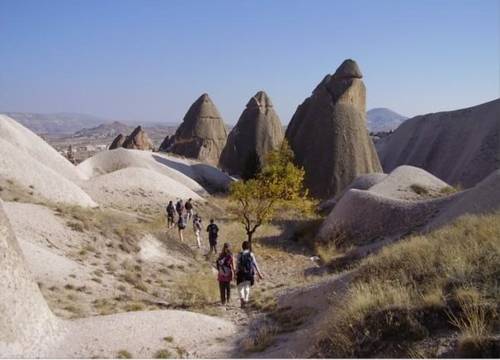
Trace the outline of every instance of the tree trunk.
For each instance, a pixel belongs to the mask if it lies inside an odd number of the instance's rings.
[[[252,253],[252,240],[253,232],[248,231],[247,234],[247,240],[249,244],[249,249]]]

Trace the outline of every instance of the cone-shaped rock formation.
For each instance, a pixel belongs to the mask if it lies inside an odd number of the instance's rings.
[[[362,74],[357,64],[352,60],[348,59],[343,62],[333,75],[327,75],[308,98],[298,107],[288,127],[285,135],[295,154],[297,163],[305,168],[306,174],[305,182],[312,195],[319,198],[327,198],[335,196],[353,181],[357,176],[362,174],[382,171],[380,163],[372,141],[369,136],[366,126],[366,107],[365,103],[366,91],[362,78]]]
[[[125,140],[125,139],[124,135],[120,133],[113,141],[109,147],[109,150],[112,150],[117,148],[122,147]]]
[[[220,155],[227,141],[227,130],[220,114],[215,105],[207,94],[203,94],[193,103],[184,117],[183,122],[178,128],[170,145],[168,151],[191,158],[195,158],[211,164],[217,165],[219,161]]]
[[[235,127],[231,130],[226,144],[220,158],[220,166],[226,171],[233,175],[242,175],[246,171],[245,167],[256,162],[263,166],[266,154],[270,151],[277,148],[283,140],[284,134],[282,125],[279,118],[274,109],[270,99],[264,91],[259,91],[248,102]]]
[[[141,126],[137,126],[134,130],[125,140],[122,146],[128,149],[149,150],[153,150],[154,146],[150,139],[146,133]]]
[[[173,136],[171,136],[167,135],[160,145],[159,150],[159,151],[166,152],[168,151],[168,149],[172,143],[173,139]]]

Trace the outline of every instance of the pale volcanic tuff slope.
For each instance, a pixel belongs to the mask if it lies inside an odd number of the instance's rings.
[[[500,167],[500,99],[492,101],[472,107],[453,111],[441,112],[418,116],[405,121],[389,136],[380,140],[377,144],[377,148],[384,170],[388,173],[398,166],[405,164],[420,167],[451,184],[466,187],[472,187]]]

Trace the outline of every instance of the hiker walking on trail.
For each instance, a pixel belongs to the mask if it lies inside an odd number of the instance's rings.
[[[185,214],[180,214],[179,217],[177,224],[178,228],[179,236],[181,242],[183,242],[183,231],[186,227],[186,225],[187,223]]]
[[[213,253],[216,254],[217,252],[216,245],[217,247],[217,241],[218,233],[219,229],[217,225],[215,224],[213,219],[211,219],[209,224],[206,229],[208,233],[210,249],[209,253]]]
[[[234,276],[234,265],[233,258],[230,247],[230,243],[225,243],[221,252],[217,260],[216,265],[218,272],[218,277],[219,285],[221,300],[222,305],[226,305],[230,300],[230,288],[231,282]]]
[[[190,197],[187,202],[185,204],[185,206],[184,206],[187,213],[187,217],[188,221],[193,217],[193,207],[192,200]]]
[[[201,248],[201,237],[202,225],[202,221],[201,217],[197,214],[195,214],[193,218],[193,228],[195,236],[197,243],[198,248]]]
[[[240,302],[241,308],[245,308],[249,301],[250,291],[251,286],[253,286],[256,272],[260,279],[263,279],[263,276],[257,264],[254,254],[250,250],[250,246],[248,241],[244,241],[242,244],[242,252],[240,252],[237,258],[236,275],[236,280],[240,297]]]
[[[175,207],[179,218],[182,216],[184,208],[184,205],[182,199],[179,199],[177,202]]]
[[[167,218],[167,225],[169,229],[173,226],[175,225],[174,216],[175,218],[175,208],[172,201],[169,201],[169,202],[166,208]]]

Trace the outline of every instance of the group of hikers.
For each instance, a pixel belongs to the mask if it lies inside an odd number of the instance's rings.
[[[197,248],[201,248],[201,244],[202,238],[201,234],[202,230],[202,219],[200,215],[194,212],[194,205],[191,198],[184,203],[182,199],[179,199],[174,206],[173,201],[170,200],[166,208],[167,218],[167,225],[169,229],[177,225],[180,241],[184,243],[184,232],[190,220],[192,219]],[[211,219],[207,229],[210,247],[210,253],[216,253],[217,239],[219,230],[213,219]],[[175,216],[177,213],[177,221],[175,221]]]
[[[247,240],[242,242],[242,250],[236,257],[236,263],[231,250],[231,245],[228,243],[224,243],[222,250],[217,259],[216,266],[218,273],[217,278],[219,285],[221,302],[223,306],[229,304],[231,293],[231,281],[236,280],[240,301],[241,308],[245,308],[249,301],[250,289],[254,284],[256,275],[263,280],[263,275],[259,268],[255,256],[251,251],[250,244]],[[166,208],[167,218],[167,225],[169,229],[177,225],[180,242],[184,241],[183,231],[186,229],[188,222],[192,219],[194,232],[196,240],[197,247],[201,249],[201,243],[202,219],[200,215],[194,212],[194,205],[191,198],[184,203],[182,199],[178,199],[175,205],[170,200]],[[217,253],[217,242],[219,229],[212,218],[206,229],[208,236],[210,249],[208,255]],[[177,221],[174,220],[177,213]]]

